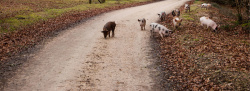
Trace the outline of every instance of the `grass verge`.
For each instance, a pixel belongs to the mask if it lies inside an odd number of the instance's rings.
[[[0,34],[7,33],[11,32],[15,30],[20,30],[20,29],[36,23],[60,16],[63,14],[68,13],[83,11],[96,9],[100,9],[110,7],[117,6],[125,4],[143,2],[150,1],[148,0],[128,0],[124,1],[108,0],[105,3],[101,4],[97,3],[97,0],[92,3],[94,4],[88,4],[88,0],[52,0],[54,1],[48,0],[39,1],[35,0],[28,0],[24,1],[18,0],[2,0],[0,5],[2,12],[1,10],[0,25]]]

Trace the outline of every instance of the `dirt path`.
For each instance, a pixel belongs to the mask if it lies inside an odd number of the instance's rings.
[[[149,43],[150,35],[148,25],[152,22],[156,22],[158,19],[157,13],[163,11],[170,13],[171,10],[183,4],[186,0],[166,0],[168,1],[163,1],[146,5],[130,8],[115,11],[96,16],[77,26],[69,29],[62,33],[57,37],[46,43],[40,51],[34,54],[31,54],[32,58],[27,61],[27,63],[23,64],[23,68],[17,71],[17,75],[10,79],[4,89],[4,91],[63,91],[68,90],[72,91],[83,90],[97,91],[95,90],[110,91],[116,91],[120,90],[125,91],[136,91],[140,90],[145,91],[160,90],[160,88],[156,89],[152,87],[155,83],[153,75],[157,75],[157,70],[149,66],[154,63],[150,53],[151,48]],[[115,21],[117,25],[114,38],[104,39],[101,31],[104,24],[109,21]],[[147,19],[147,24],[146,31],[141,31],[137,19],[141,18],[143,17]]]

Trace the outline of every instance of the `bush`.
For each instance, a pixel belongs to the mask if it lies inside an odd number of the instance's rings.
[[[227,31],[231,31],[230,25],[228,24],[224,25],[222,25],[221,28]]]
[[[228,2],[227,1],[229,0],[210,0],[211,2],[215,2],[219,4],[227,4]]]
[[[232,7],[236,7],[236,5],[235,0],[207,0],[213,2],[214,2],[218,4],[225,5],[230,5]]]
[[[250,33],[250,19],[248,22],[241,25],[243,28],[243,29],[246,33]]]
[[[105,0],[101,0],[102,3],[105,3]]]

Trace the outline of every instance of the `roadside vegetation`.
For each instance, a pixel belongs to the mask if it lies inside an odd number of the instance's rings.
[[[92,0],[92,4],[89,4],[89,0],[1,0],[0,3],[0,34],[7,33],[15,30],[19,30],[24,27],[31,25],[35,23],[43,21],[60,16],[63,14],[89,10],[114,6],[118,6],[124,4],[134,3],[150,1],[151,0],[108,0],[104,3],[100,4],[97,0]]]
[[[172,35],[161,40],[159,36],[158,41],[160,45],[161,55],[160,53],[162,63],[160,66],[162,67],[164,74],[163,86],[168,87],[173,90],[192,90],[197,91],[202,90],[216,91],[220,90],[249,91],[250,75],[249,69],[250,65],[249,53],[250,51],[250,37],[247,28],[250,29],[244,20],[243,23],[239,23],[237,17],[237,11],[235,8],[231,8],[211,2],[212,8],[207,10],[199,8],[202,3],[208,3],[205,1],[196,0],[193,2],[189,2],[191,5],[191,12],[185,13],[183,9],[183,5],[180,9],[182,10],[180,18],[183,19],[182,24],[180,28],[174,29],[172,23],[172,15],[168,15],[167,20],[160,23],[175,31]],[[217,24],[221,26],[217,32],[213,32],[211,28],[207,29],[206,26],[202,27],[199,19],[203,16],[211,17]]]

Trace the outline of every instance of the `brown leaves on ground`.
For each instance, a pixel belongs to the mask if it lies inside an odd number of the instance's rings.
[[[184,20],[181,27],[175,30],[175,31],[170,37],[166,37],[163,41],[159,39],[161,54],[161,66],[164,70],[165,75],[164,77],[165,81],[165,85],[171,84],[170,88],[176,90],[196,90],[194,91],[203,90],[250,90],[249,86],[250,80],[250,75],[249,71],[250,63],[249,57],[250,45],[250,41],[249,34],[244,34],[240,28],[236,29],[233,31],[229,32],[225,30],[221,29],[217,32],[213,32],[213,31],[200,26],[199,19],[199,14],[203,12],[204,10],[200,11],[190,11],[193,12],[197,12],[197,14],[190,16],[196,20]],[[215,18],[223,16],[219,14],[217,8],[212,8],[212,11],[216,16],[212,19],[223,24],[228,23],[220,19],[222,18]],[[172,24],[172,15],[168,15],[167,21],[161,23],[169,28],[174,30]],[[222,19],[232,20],[225,17]],[[232,34],[232,32],[239,32],[236,34]]]

